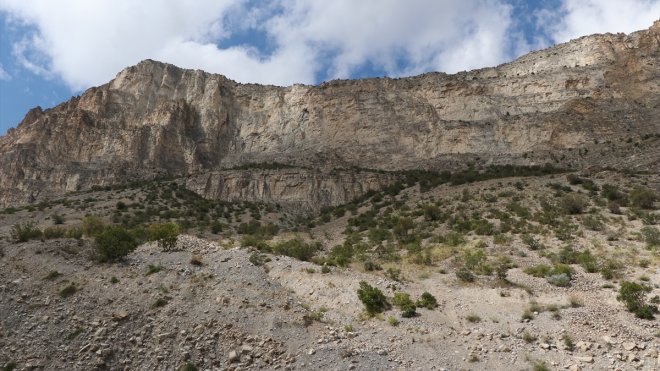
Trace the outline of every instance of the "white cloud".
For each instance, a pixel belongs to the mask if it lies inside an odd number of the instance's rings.
[[[11,79],[11,75],[5,70],[2,64],[0,64],[0,80],[4,80],[7,81]]]
[[[248,4],[246,0],[197,0],[193,2],[177,0],[60,0],[56,2],[44,0],[0,0],[0,9],[5,10],[14,20],[36,27],[36,33],[15,42],[14,56],[24,68],[44,76],[59,76],[75,90],[109,81],[120,69],[150,57],[190,68],[197,68],[224,74],[238,81],[283,84],[315,82],[320,70],[328,69],[324,77],[349,77],[358,68],[370,64],[393,75],[409,74],[432,70],[454,71],[496,64],[507,59],[507,34],[510,23],[510,7],[501,0],[450,0],[442,1],[410,0],[405,2],[392,0],[338,0],[328,1],[272,0]],[[233,31],[253,28],[265,34],[272,45],[272,53],[266,56],[249,46],[221,47]]]
[[[604,33],[608,32],[615,33],[620,32],[629,33],[650,27],[654,21],[660,18],[660,0],[565,0],[561,10],[564,15],[555,25],[547,25],[555,42],[564,42],[582,36],[597,33]],[[554,17],[550,17],[546,20],[553,18],[558,20]]]
[[[60,77],[73,89],[77,90],[107,82],[120,70],[148,58],[222,74],[239,81],[285,85],[298,82],[313,83],[319,78],[346,78],[368,65],[394,76],[407,75],[433,70],[453,72],[498,64],[545,43],[543,39],[535,40],[531,46],[516,28],[512,6],[505,0],[331,0],[266,0],[260,1],[238,0],[57,0],[0,0],[0,6],[13,22],[34,26],[35,31],[15,41],[12,53],[16,61],[27,70],[46,77]],[[551,34],[558,40],[600,31],[619,31],[613,26],[621,25],[623,31],[648,27],[659,1],[629,0],[625,1],[565,0],[564,19],[556,9],[538,17],[546,25],[554,21]],[[232,36],[247,29],[265,36],[269,45],[267,52],[246,44],[229,43]]]
[[[270,20],[266,28],[284,45],[302,43],[324,55],[329,52],[334,56],[329,61],[331,77],[348,77],[354,69],[365,63],[369,63],[394,75],[413,73],[435,69],[451,72],[502,62],[506,58],[507,34],[511,21],[511,7],[500,1],[488,0],[438,1],[412,0],[405,1],[387,0],[344,0],[322,1],[283,0],[284,13]],[[399,65],[401,60],[405,66]]]

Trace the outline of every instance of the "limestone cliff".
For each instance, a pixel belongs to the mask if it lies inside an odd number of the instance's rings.
[[[206,173],[189,177],[186,182],[186,187],[206,198],[233,201],[241,201],[275,203],[304,212],[308,211],[317,212],[324,206],[335,206],[347,203],[370,191],[377,191],[395,182],[396,178],[392,175],[361,171],[335,170],[328,172],[305,169],[255,170],[234,170]]]
[[[660,145],[656,134],[660,132],[660,20],[647,30],[628,35],[610,34],[589,36],[529,54],[502,66],[455,74],[431,73],[411,78],[334,81],[315,86],[298,85],[283,87],[240,84],[221,76],[147,60],[121,71],[114,79],[50,110],[32,109],[18,127],[0,139],[0,205],[23,203],[74,190],[165,175],[181,175],[216,170],[246,163],[273,162],[326,169],[351,166],[388,170],[417,168],[452,169],[471,164],[552,164],[577,168],[604,166],[658,171],[660,163]]]

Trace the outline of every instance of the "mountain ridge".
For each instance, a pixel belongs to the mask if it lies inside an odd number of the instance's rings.
[[[413,77],[330,81],[317,85],[296,84],[286,87],[252,84],[240,84],[224,76],[148,60],[120,71],[115,78],[49,110],[31,109],[18,127],[0,138],[0,205],[12,205],[30,202],[71,191],[136,180],[220,170],[250,163],[274,162],[323,170],[356,167],[384,170],[454,170],[492,165],[552,165],[581,169],[606,166],[619,169],[656,170],[660,162],[656,134],[660,133],[659,113],[660,109],[660,78],[657,66],[660,56],[660,20],[648,29],[627,35],[619,34],[590,35],[522,56],[514,61],[494,67],[453,74],[429,73]]]

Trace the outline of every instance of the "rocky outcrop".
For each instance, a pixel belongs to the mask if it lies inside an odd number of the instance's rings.
[[[186,187],[206,198],[233,201],[277,203],[285,207],[294,208],[300,212],[318,212],[322,207],[339,205],[347,203],[370,191],[377,191],[395,182],[397,177],[390,174],[359,171],[336,170],[329,172],[305,169],[255,170],[234,170],[208,173],[189,177],[186,182]]]
[[[32,109],[19,126],[0,139],[0,205],[22,203],[75,190],[166,175],[182,175],[226,168],[246,163],[273,162],[318,168],[357,167],[389,170],[419,168],[434,169],[453,169],[476,164],[551,164],[577,168],[601,166],[658,170],[659,162],[660,102],[660,21],[648,29],[628,35],[593,35],[529,54],[502,66],[455,74],[431,73],[411,78],[334,81],[315,86],[296,85],[284,87],[239,84],[224,77],[147,60],[122,71],[108,84],[96,87],[50,110]]]

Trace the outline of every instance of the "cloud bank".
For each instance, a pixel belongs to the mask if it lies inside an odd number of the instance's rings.
[[[296,83],[314,83],[321,79],[352,77],[365,68],[395,76],[415,74],[433,70],[453,72],[499,64],[537,47],[597,32],[628,32],[648,27],[660,13],[660,0],[564,0],[560,9],[544,9],[537,14],[538,26],[547,34],[531,44],[522,36],[515,12],[515,1],[495,0],[335,0],[331,1],[289,0],[140,0],[57,0],[0,0],[0,9],[15,28],[28,28],[29,32],[16,32],[12,53],[17,64],[30,71],[47,78],[60,77],[73,91],[104,83],[123,68],[148,58],[222,74],[239,81],[285,85]]]

